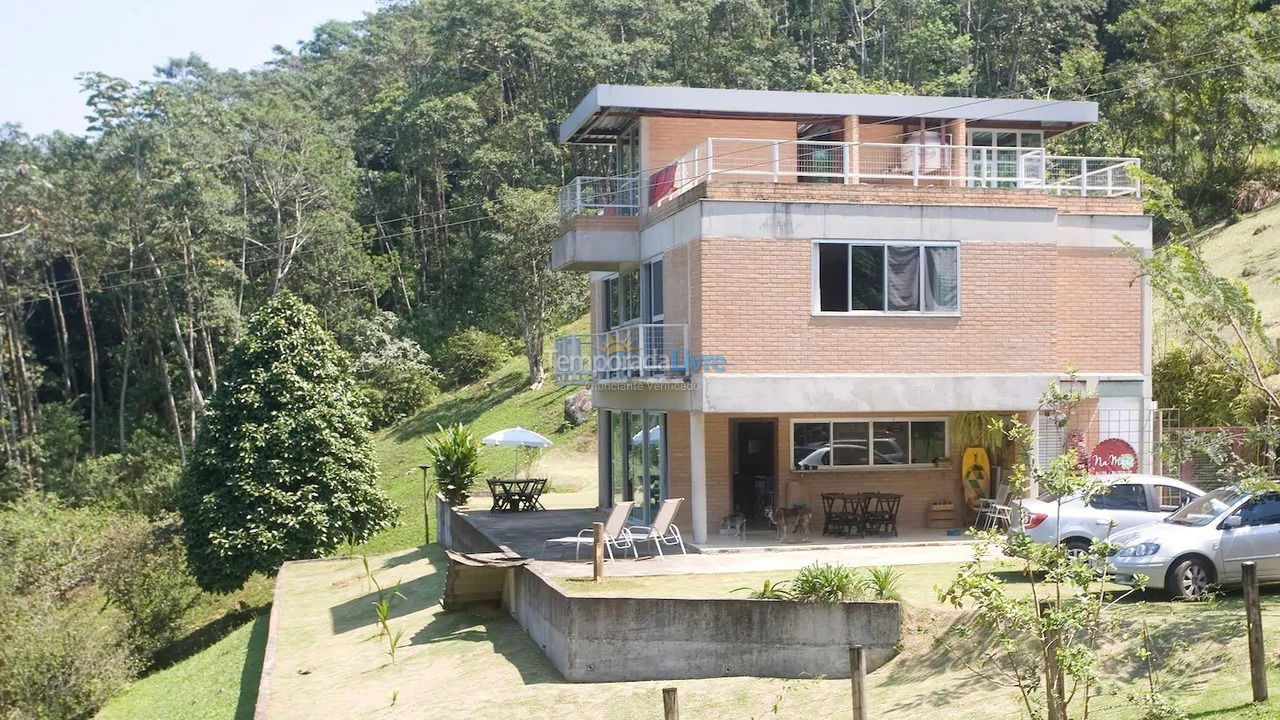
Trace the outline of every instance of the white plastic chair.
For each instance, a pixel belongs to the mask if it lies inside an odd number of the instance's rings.
[[[683,498],[670,498],[664,500],[651,526],[632,526],[627,528],[632,541],[637,544],[644,542],[653,542],[659,557],[664,556],[663,545],[679,547],[682,554],[687,554],[680,531],[673,521],[678,510],[684,500]]]
[[[605,523],[604,532],[604,547],[610,561],[615,560],[614,549],[624,551],[629,548],[638,560],[638,552],[630,532],[625,523],[635,503],[631,500],[617,503]],[[580,559],[580,549],[584,546],[591,546],[594,542],[594,532],[592,528],[582,529],[576,536],[553,538],[545,540],[542,554],[544,559],[549,545],[555,544],[564,545],[573,545],[575,549],[575,560]]]

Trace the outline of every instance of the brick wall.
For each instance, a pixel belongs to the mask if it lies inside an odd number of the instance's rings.
[[[811,243],[809,239],[743,238],[702,238],[700,255],[703,266],[701,286],[702,318],[699,352],[724,354],[730,362],[729,373],[973,373],[1062,372],[1070,361],[1079,371],[1141,372],[1140,287],[1128,285],[1135,271],[1131,262],[1106,250],[1060,250],[1053,245],[965,243],[961,250],[961,315],[957,317],[899,316],[814,316],[811,303]]]
[[[764,415],[760,416],[709,414],[705,416],[706,455],[707,517],[708,533],[714,535],[721,519],[732,510],[732,479],[731,436],[734,420],[772,419],[776,421],[776,457],[777,497],[780,504],[807,503],[814,511],[813,533],[816,538],[821,532],[822,505],[820,495],[825,492],[889,492],[903,495],[899,516],[900,530],[925,527],[930,504],[937,501],[952,501],[959,507],[964,503],[960,480],[959,458],[964,450],[953,442],[951,450],[952,464],[950,468],[913,468],[832,470],[798,472],[791,468],[791,421],[815,415]],[[677,447],[669,446],[671,491],[673,496],[689,491],[687,444],[687,413],[670,413],[671,443],[683,443]],[[680,440],[671,419],[680,415],[686,437]],[[899,414],[893,417],[911,417]]]
[[[796,123],[792,121],[682,117],[665,117],[645,116],[640,119],[641,166],[651,172],[676,160],[695,145],[709,137],[794,141],[796,137]],[[794,145],[784,145],[779,148],[790,148],[794,154]]]
[[[1082,371],[1093,369],[1129,369],[1140,373],[1142,366],[1140,326],[1142,314],[1140,283],[1132,283],[1137,274],[1136,265],[1126,257],[1106,248],[1063,248],[1058,251],[1056,266],[1056,304],[1053,322],[1054,357],[1059,367],[1073,366]]]

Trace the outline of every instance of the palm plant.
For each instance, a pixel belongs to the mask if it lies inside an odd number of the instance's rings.
[[[753,599],[776,600],[788,600],[793,599],[792,593],[786,589],[787,581],[774,581],[765,579],[761,588],[741,587],[733,589],[733,592],[746,591],[748,598]]]
[[[900,587],[903,573],[892,567],[886,566],[869,569],[867,577],[870,593],[875,600],[901,600]]]
[[[835,603],[864,596],[868,589],[868,580],[855,569],[842,564],[815,563],[801,569],[792,582],[792,597],[802,602],[818,602]]]
[[[454,424],[447,427],[437,426],[438,432],[427,440],[427,452],[435,472],[438,488],[447,501],[455,505],[461,505],[467,503],[472,488],[480,476],[479,462],[478,458],[480,446],[474,435],[463,424]]]

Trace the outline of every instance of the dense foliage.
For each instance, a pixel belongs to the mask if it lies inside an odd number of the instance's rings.
[[[320,326],[314,310],[287,291],[268,301],[249,321],[247,331],[227,357],[219,389],[212,397],[178,493],[190,567],[203,588],[218,591],[236,590],[254,571],[273,572],[285,560],[320,556],[346,542],[362,542],[391,523],[395,511],[378,486],[378,473],[359,391],[352,376],[348,358],[329,333]]]
[[[101,703],[142,669],[158,659],[157,652],[176,637],[199,591],[185,570],[183,555],[170,522],[152,523],[135,514],[97,508],[72,509],[45,498],[27,494],[0,511],[0,551],[6,559],[0,566],[0,705],[6,718],[78,718],[91,717]]]
[[[1093,99],[1101,103],[1101,123],[1058,140],[1059,149],[1094,155],[1140,155],[1145,169],[1170,181],[1170,198],[1198,220],[1230,211],[1233,193],[1248,206],[1274,196],[1275,166],[1260,160],[1280,123],[1280,61],[1273,57],[1280,10],[1244,0],[875,0],[847,3],[776,0],[661,0],[639,4],[580,0],[399,0],[356,22],[325,24],[309,40],[254,72],[220,72],[196,57],[168,61],[151,80],[135,83],[97,73],[83,75],[90,122],[84,134],[29,138],[14,126],[0,126],[0,420],[4,492],[71,486],[65,467],[108,452],[128,461],[136,438],[167,437],[177,462],[184,460],[208,398],[218,390],[226,353],[243,332],[244,318],[285,287],[319,309],[322,324],[357,358],[369,408],[380,425],[411,412],[431,393],[432,372],[387,372],[379,353],[444,370],[443,341],[471,327],[523,344],[532,383],[540,382],[545,329],[586,310],[582,275],[547,272],[544,261],[555,226],[553,190],[575,175],[608,173],[608,155],[560,146],[553,130],[588,88],[600,82],[759,88]],[[358,329],[384,313],[395,315],[392,345]],[[50,416],[52,406],[75,414],[80,423]],[[99,473],[128,471],[126,462],[94,468]]]
[[[469,384],[478,380],[495,370],[511,356],[509,344],[500,337],[475,328],[468,328],[448,338],[443,344],[441,351],[441,360],[442,372],[447,383],[452,387]]]

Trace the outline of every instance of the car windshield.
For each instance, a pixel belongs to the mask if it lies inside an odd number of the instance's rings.
[[[1244,497],[1244,494],[1230,488],[1220,488],[1192,501],[1166,518],[1165,522],[1181,525],[1200,527],[1211,523],[1228,509]]]

